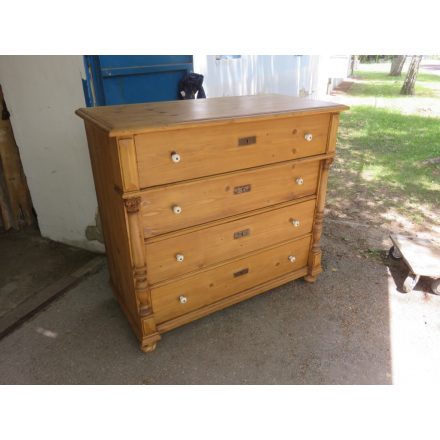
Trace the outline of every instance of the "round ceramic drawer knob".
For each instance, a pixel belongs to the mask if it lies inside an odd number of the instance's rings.
[[[291,221],[292,225],[295,227],[299,227],[300,225],[300,221],[295,219]]]
[[[179,296],[179,302],[182,304],[186,304],[187,302],[187,297],[183,295]]]
[[[291,256],[288,257],[289,261],[292,263],[294,263],[296,261],[296,257],[291,255]]]
[[[296,183],[299,185],[303,185],[304,183],[304,179],[302,177],[298,177],[297,179],[296,177]]]
[[[176,261],[179,262],[183,262],[184,260],[184,255],[182,254],[176,254]]]
[[[174,152],[171,154],[171,158],[174,163],[179,163],[181,161],[181,157],[178,153]]]
[[[312,142],[313,137],[314,136],[310,133],[306,133],[304,137],[306,141],[310,142],[311,140]]]
[[[175,204],[172,208],[174,214],[180,214],[182,212],[182,208],[180,206],[176,205]]]

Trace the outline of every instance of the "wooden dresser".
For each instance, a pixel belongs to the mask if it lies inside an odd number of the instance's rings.
[[[334,158],[339,113],[348,107],[337,104],[277,95],[260,95],[77,109],[77,115],[84,119],[108,259],[111,282],[115,295],[140,341],[142,351],[152,351],[164,332],[298,278],[313,282],[321,271],[320,240],[329,166]]]

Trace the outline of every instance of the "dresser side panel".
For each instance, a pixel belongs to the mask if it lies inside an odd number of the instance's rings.
[[[109,138],[106,132],[90,123],[85,121],[86,130],[101,220],[111,281],[114,292],[119,302],[123,304],[124,311],[130,315],[129,320],[137,334],[141,334],[139,318],[138,320],[137,305],[134,290],[133,271],[132,266],[126,214],[123,201],[117,189],[122,187],[122,178],[119,163],[117,141],[113,138]]]
[[[337,137],[340,117],[339,118],[339,113],[336,113],[331,115],[330,123],[329,132],[327,143],[327,153],[331,154],[331,153],[335,154]]]

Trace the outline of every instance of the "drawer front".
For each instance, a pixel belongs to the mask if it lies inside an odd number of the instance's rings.
[[[238,170],[325,153],[330,119],[329,114],[299,117],[247,123],[231,123],[226,126],[215,126],[157,132],[135,136],[135,140],[139,177],[139,183],[142,188]]]
[[[192,226],[284,202],[316,193],[319,170],[319,161],[302,163],[287,163],[210,178],[147,190],[142,193],[141,212],[145,237],[148,237]]]
[[[232,257],[239,257],[245,254],[310,233],[312,231],[315,203],[314,199],[271,211],[206,228],[185,234],[147,243],[146,248],[146,254],[148,281],[152,284],[219,263]]]
[[[281,245],[223,265],[216,268],[198,273],[181,280],[175,281],[151,290],[152,306],[156,322],[160,323],[212,303],[226,297],[253,287],[277,277],[302,268],[307,265],[308,254],[310,242],[309,236]]]

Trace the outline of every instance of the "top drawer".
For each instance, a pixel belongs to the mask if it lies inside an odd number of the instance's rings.
[[[207,126],[149,133],[135,136],[135,143],[140,187],[142,188],[206,176],[268,164],[321,154],[326,150],[327,136],[330,119],[330,114],[323,114],[301,117],[294,117],[243,123],[232,123],[220,126]]]

